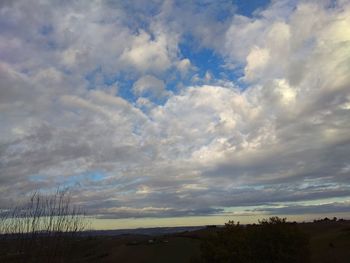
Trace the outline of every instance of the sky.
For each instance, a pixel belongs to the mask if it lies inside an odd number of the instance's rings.
[[[278,215],[298,220],[309,220],[331,215],[350,219],[350,0],[256,0],[248,1],[204,0],[200,1],[170,0],[118,0],[65,1],[47,0],[1,0],[0,9],[0,208],[5,209],[24,199],[35,190],[50,192],[60,186],[71,189],[73,202],[84,208],[96,229],[159,226],[218,224],[231,220],[251,222],[263,217]]]

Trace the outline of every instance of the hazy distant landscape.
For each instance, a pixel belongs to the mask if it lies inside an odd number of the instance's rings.
[[[0,263],[148,262],[235,263],[350,263],[350,0],[36,0],[0,0]]]
[[[211,260],[207,261],[203,255],[205,248],[203,246],[211,237],[216,236],[224,231],[225,226],[198,226],[200,227],[163,228],[105,231],[87,232],[66,241],[67,244],[62,255],[60,254],[57,260],[54,258],[50,258],[49,262],[127,262],[135,263],[169,262],[242,262],[238,260],[232,261],[221,260],[213,261]],[[297,226],[306,236],[308,254],[304,255],[309,257],[302,261],[290,261],[294,262],[328,263],[347,263],[350,256],[350,221],[346,220],[321,220],[313,222],[296,224]],[[12,248],[14,240],[8,240],[0,239],[0,262],[48,262],[43,249],[42,253],[43,259],[40,259],[40,254],[35,254],[33,259],[28,255],[20,255],[15,253]],[[279,262],[273,260],[272,254],[272,260],[267,262]],[[266,262],[258,259],[256,262]],[[276,240],[279,242],[284,240]]]

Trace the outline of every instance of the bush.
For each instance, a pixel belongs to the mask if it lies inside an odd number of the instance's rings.
[[[13,208],[0,211],[0,261],[13,259],[16,262],[38,262],[39,257],[42,261],[51,262],[61,262],[63,256],[69,247],[69,242],[82,231],[86,228],[87,224],[84,214],[78,207],[73,205],[68,191],[58,189],[54,194],[42,194],[37,192],[31,195],[28,201],[24,204]]]
[[[273,217],[269,219],[260,221],[258,225],[253,225],[243,226],[238,223],[237,224],[230,220],[222,230],[211,236],[204,241],[201,246],[202,258],[203,262],[221,263],[226,262],[238,263],[242,262],[249,263],[272,263],[279,262],[290,263],[299,262],[297,263],[309,262],[308,239],[299,229],[296,223],[289,223],[284,219]]]

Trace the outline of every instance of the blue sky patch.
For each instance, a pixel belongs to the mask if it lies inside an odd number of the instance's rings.
[[[238,6],[237,7],[237,12],[242,15],[250,17],[254,12],[255,10],[260,9],[264,9],[270,2],[270,0],[250,0],[246,1],[238,0],[233,0],[234,5]]]

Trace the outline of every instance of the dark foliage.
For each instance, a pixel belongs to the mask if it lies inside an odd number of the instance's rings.
[[[34,193],[27,202],[19,206],[1,211],[0,216],[0,262],[62,262],[64,254],[69,252],[73,244],[81,232],[86,228],[87,224],[83,212],[71,203],[70,195],[67,191],[58,189],[54,194],[46,194]]]
[[[296,223],[289,223],[284,219],[276,217],[271,217],[270,219],[261,221],[256,225],[241,226],[238,222],[236,225],[233,221],[229,221],[222,230],[212,235],[203,242],[201,247],[202,257],[202,262],[219,263],[238,263],[242,262],[247,263],[275,263],[279,262],[288,263],[303,263],[309,262],[308,238],[305,234],[301,232]]]

